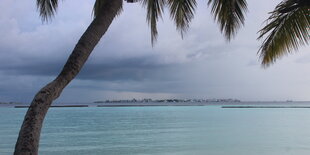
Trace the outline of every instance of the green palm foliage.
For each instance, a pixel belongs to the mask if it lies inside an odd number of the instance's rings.
[[[247,9],[247,4],[245,0],[209,0],[208,4],[211,5],[211,11],[214,16],[214,19],[219,23],[222,34],[223,32],[229,41],[234,35],[235,35],[239,27],[244,24],[244,13]]]
[[[259,31],[260,33],[258,39],[262,39],[266,36],[260,48],[259,53],[262,60],[262,66],[266,67],[275,62],[279,58],[296,50],[302,45],[308,44],[310,40],[310,0],[285,0],[278,5],[272,13],[271,11],[271,16],[267,20],[267,24],[264,28]]]
[[[174,21],[177,29],[181,34],[182,38],[184,33],[189,27],[189,24],[193,18],[194,16],[194,11],[196,7],[197,4],[195,0],[167,0],[170,10],[170,15],[171,17]]]
[[[267,24],[259,32],[260,34],[258,39],[264,39],[259,51],[260,58],[262,59],[262,65],[266,67],[275,62],[279,58],[290,53],[297,50],[300,46],[308,44],[310,39],[310,0],[284,0],[271,12],[271,16],[266,20]],[[147,9],[146,18],[151,30],[151,40],[153,45],[158,37],[157,25],[158,19],[162,17],[165,8],[168,8],[171,17],[182,37],[189,27],[191,22],[194,17],[195,11],[197,4],[196,0],[126,0],[128,3],[139,2]],[[237,31],[244,23],[244,15],[247,10],[247,5],[246,0],[208,0],[208,4],[211,8],[211,12],[214,17],[214,19],[219,25],[221,31],[228,40],[230,40],[235,36]],[[58,4],[58,0],[37,0],[37,6],[43,21],[49,21],[57,10]],[[94,6],[93,12],[95,17],[106,0],[96,0]]]
[[[142,3],[144,7],[145,5],[147,12],[147,21],[150,26],[151,30],[151,38],[152,44],[153,46],[154,42],[157,38],[158,33],[157,30],[157,22],[159,17],[162,17],[162,15],[166,1],[164,0],[143,0]]]
[[[158,35],[157,26],[158,19],[162,17],[165,8],[169,9],[171,19],[175,22],[176,28],[180,33],[182,37],[189,27],[194,15],[197,3],[196,0],[126,0],[128,3],[139,2],[147,9],[146,18],[151,30],[151,40],[153,45],[156,40]],[[215,20],[219,23],[221,32],[224,33],[225,37],[229,40],[235,35],[240,26],[244,24],[244,15],[247,10],[247,4],[245,0],[208,0],[208,6],[211,6],[211,12]],[[58,4],[58,0],[37,0],[37,6],[43,21],[47,21],[50,20],[57,10]],[[95,18],[105,2],[105,0],[96,0],[94,4],[93,12]]]
[[[41,16],[43,21],[48,21],[53,15],[54,17],[54,15],[57,10],[58,4],[58,0],[37,0],[37,7],[39,11],[40,15]]]
[[[158,33],[157,30],[157,21],[162,15],[165,7],[167,7],[170,13],[170,17],[175,22],[176,28],[180,33],[182,37],[189,27],[191,22],[194,17],[195,10],[197,5],[196,0],[141,0],[143,5],[146,6],[147,12],[147,20],[151,28],[151,33],[152,45],[156,41]],[[236,33],[240,26],[244,24],[244,15],[247,10],[247,4],[245,0],[209,0],[207,5],[212,7],[211,12],[213,15],[215,20],[219,23],[221,31],[229,41]],[[138,1],[140,0],[133,0]]]

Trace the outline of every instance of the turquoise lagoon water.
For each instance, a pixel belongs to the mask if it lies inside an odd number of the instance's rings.
[[[310,152],[310,109],[225,109],[220,106],[202,106],[164,107],[102,107],[80,108],[51,108],[47,116],[42,132],[39,151],[41,155],[143,155],[308,155]],[[8,155],[12,154],[20,125],[26,109],[4,108],[0,108],[0,155]]]

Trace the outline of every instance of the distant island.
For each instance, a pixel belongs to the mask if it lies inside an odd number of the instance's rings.
[[[14,102],[0,102],[0,104],[20,104],[22,103]]]
[[[159,100],[147,99],[133,99],[129,100],[114,100],[96,101],[92,103],[164,103],[162,102],[171,103],[190,103],[188,102],[196,103],[213,102],[241,102],[240,100],[236,99],[163,99]]]

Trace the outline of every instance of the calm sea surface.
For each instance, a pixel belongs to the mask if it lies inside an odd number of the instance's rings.
[[[310,155],[310,108],[298,109],[227,109],[218,106],[194,106],[164,107],[101,107],[79,108],[51,108],[46,118],[40,141],[40,155],[47,155],[150,155]],[[0,110],[0,155],[11,155],[13,151],[19,128],[26,109],[19,109],[3,107]]]

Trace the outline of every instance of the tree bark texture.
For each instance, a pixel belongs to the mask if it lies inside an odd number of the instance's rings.
[[[35,96],[26,114],[22,125],[19,134],[15,147],[14,155],[38,155],[38,150],[41,130],[44,119],[47,112],[50,106],[55,99],[59,97],[62,91],[69,83],[79,72],[95,47],[105,33],[115,17],[118,14],[122,7],[122,0],[106,0],[105,4],[102,7],[99,14],[94,19],[90,25],[81,37],[68,59],[61,72],[56,79],[51,82],[41,89]]]

